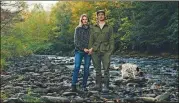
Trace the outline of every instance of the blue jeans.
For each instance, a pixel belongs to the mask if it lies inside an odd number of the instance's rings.
[[[72,81],[72,85],[76,85],[76,84],[78,81],[78,76],[81,64],[83,58],[84,56],[84,66],[83,81],[83,88],[86,88],[87,81],[89,73],[89,69],[91,62],[91,55],[89,55],[83,51],[81,51],[75,50],[75,64],[73,72]]]

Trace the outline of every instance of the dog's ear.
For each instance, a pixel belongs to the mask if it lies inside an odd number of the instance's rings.
[[[137,66],[136,71],[139,71],[141,69],[138,67]]]

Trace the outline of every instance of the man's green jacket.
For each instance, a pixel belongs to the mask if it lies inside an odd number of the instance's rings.
[[[102,29],[100,28],[98,24],[93,25],[95,26],[91,26],[90,34],[89,47],[89,48],[93,48],[93,51],[96,52],[100,52],[111,53],[111,55],[114,49],[114,39],[113,28],[107,24],[104,25]]]

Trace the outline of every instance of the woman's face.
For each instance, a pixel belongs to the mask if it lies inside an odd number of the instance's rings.
[[[89,22],[88,21],[87,17],[83,16],[82,19],[82,24],[85,25]]]

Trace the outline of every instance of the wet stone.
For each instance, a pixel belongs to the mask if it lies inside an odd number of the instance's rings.
[[[46,103],[69,103],[71,101],[69,99],[64,97],[61,97],[57,96],[59,97],[49,96],[41,96],[41,99]]]
[[[23,100],[22,100],[19,98],[9,98],[6,100],[2,102],[5,103],[24,103]]]
[[[15,87],[14,88],[16,93],[21,92],[19,91],[23,90],[23,87],[17,86]]]
[[[75,92],[65,92],[61,95],[66,96],[70,96],[77,95],[77,93]]]
[[[61,91],[61,87],[48,87],[47,89],[48,93],[59,92]]]
[[[11,79],[11,75],[1,75],[1,80],[3,81],[7,81]]]
[[[84,99],[78,96],[77,96],[70,101],[73,103],[83,103]]]
[[[134,83],[127,83],[127,86],[130,87],[136,87],[140,84]]]
[[[146,94],[143,96],[148,97],[156,97],[156,94]]]
[[[41,88],[34,88],[33,91],[35,93],[47,93],[49,91],[47,89]]]
[[[132,100],[137,103],[139,102],[142,103],[148,101],[153,101],[153,100],[174,102],[178,102],[178,91],[177,93],[178,83],[178,76],[177,74],[178,60],[171,59],[167,58],[158,58],[154,56],[142,58],[143,57],[127,57],[113,56],[111,64],[117,66],[121,65],[120,60],[129,63],[134,63],[140,66],[144,74],[144,78],[137,78],[132,80],[126,79],[122,79],[120,70],[110,69],[110,82],[109,88],[110,90],[108,94],[106,94],[99,92],[94,89],[95,83],[96,73],[93,65],[90,66],[90,70],[89,77],[87,83],[88,92],[81,91],[83,76],[83,65],[80,70],[79,75],[77,86],[80,91],[76,93],[70,92],[71,86],[71,79],[74,67],[74,57],[62,57],[49,55],[32,55],[34,56],[16,58],[14,59],[15,63],[9,64],[7,69],[3,72],[8,72],[8,74],[1,75],[3,93],[9,93],[8,98],[17,98],[19,97],[23,99],[24,96],[29,93],[29,88],[31,88],[31,95],[35,97],[41,97],[45,103],[56,102],[68,102],[72,101],[89,103],[95,101],[103,103],[106,102],[111,102],[115,99],[121,102],[131,102]],[[171,88],[169,87],[174,87],[176,90],[172,90],[171,93],[167,94],[167,90]],[[48,59],[50,56],[54,59]],[[158,86],[153,84],[158,83]],[[136,97],[139,100],[135,100]]]
[[[109,72],[111,77],[115,76],[119,76],[119,71],[111,71]]]

